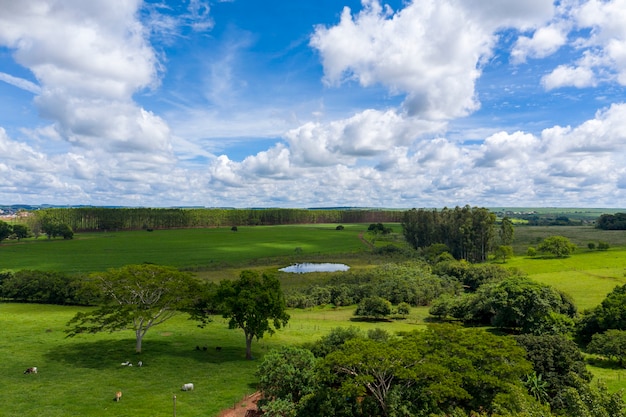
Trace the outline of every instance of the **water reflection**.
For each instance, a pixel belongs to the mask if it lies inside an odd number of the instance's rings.
[[[283,268],[279,269],[279,271],[287,272],[292,273],[299,273],[322,272],[328,272],[347,271],[350,267],[344,264],[336,263],[299,263]]]

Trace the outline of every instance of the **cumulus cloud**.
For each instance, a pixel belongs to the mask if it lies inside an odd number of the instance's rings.
[[[368,109],[349,118],[338,120],[328,123],[310,122],[288,132],[285,136],[290,148],[295,163],[310,166],[326,166],[338,163],[354,163],[355,159],[361,157],[370,157],[382,154],[389,150],[399,146],[407,146],[417,139],[425,134],[443,130],[445,124],[440,122],[429,122],[399,114],[395,110],[381,111]]]
[[[516,42],[511,53],[512,63],[520,63],[525,62],[527,58],[543,58],[552,54],[567,42],[567,31],[557,25],[550,25],[536,30],[531,37],[524,36],[520,36]]]
[[[572,86],[580,88],[594,86],[601,82],[616,82],[622,85],[626,85],[626,27],[624,23],[626,19],[626,0],[611,0],[605,1],[592,0],[578,3],[572,3],[565,16],[561,17],[561,22],[566,21],[571,22],[570,29],[577,30],[570,46],[579,52],[579,57],[569,64],[561,64],[543,79],[544,86],[548,89],[568,86]],[[523,58],[527,55],[537,54],[538,50],[533,50],[531,41],[521,39],[515,52],[517,58]],[[560,43],[557,35],[545,32],[543,45],[545,54],[549,52]],[[545,27],[542,31],[547,31],[550,27]],[[552,39],[552,49],[548,40]]]
[[[324,80],[331,86],[354,79],[364,86],[383,85],[393,93],[406,95],[404,107],[408,114],[430,119],[447,119],[467,115],[480,107],[475,94],[475,83],[480,75],[481,62],[490,56],[496,39],[495,30],[504,27],[525,28],[535,26],[549,20],[553,13],[553,4],[545,0],[488,2],[479,1],[467,2],[451,0],[410,2],[402,10],[394,11],[375,0],[363,0],[363,10],[354,15],[348,7],[344,8],[339,23],[332,27],[317,26],[310,44],[319,51],[324,68]]]
[[[0,2],[3,12],[0,18],[0,42],[12,49],[16,61],[31,70],[39,84],[35,101],[42,116],[53,122],[61,137],[74,147],[86,150],[101,150],[110,153],[135,153],[134,159],[142,158],[147,164],[154,163],[159,164],[172,157],[169,128],[161,118],[139,107],[133,100],[132,95],[140,90],[157,84],[157,60],[151,46],[147,43],[142,25],[136,19],[136,11],[142,2],[98,0],[84,2],[75,0],[15,2],[4,0]]]

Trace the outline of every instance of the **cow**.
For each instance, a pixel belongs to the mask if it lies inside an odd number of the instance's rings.
[[[183,385],[181,389],[183,391],[193,391],[194,389],[194,384],[192,383],[187,383]]]
[[[29,367],[31,368],[27,368],[24,372],[24,374],[37,374],[37,367]]]
[[[117,391],[115,394],[114,401],[118,402],[120,401],[122,396],[122,392],[121,391]]]

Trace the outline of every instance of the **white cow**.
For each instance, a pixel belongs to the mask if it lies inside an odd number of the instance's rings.
[[[190,391],[194,390],[194,384],[192,383],[187,383],[183,385],[181,389],[183,391]]]

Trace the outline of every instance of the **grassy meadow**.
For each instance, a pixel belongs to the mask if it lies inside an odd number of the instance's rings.
[[[255,372],[259,360],[246,361],[244,336],[241,330],[229,330],[225,319],[218,317],[203,330],[181,315],[150,330],[144,340],[143,354],[135,354],[132,332],[107,333],[64,338],[65,323],[81,308],[57,306],[2,303],[0,307],[0,328],[3,338],[0,348],[0,388],[4,396],[0,415],[14,417],[54,417],[59,416],[138,417],[171,416],[173,412],[173,397],[176,396],[177,416],[213,416],[255,391]],[[299,344],[317,339],[335,327],[353,325],[365,330],[382,327],[391,332],[421,328],[427,309],[417,309],[405,320],[384,323],[350,322],[354,308],[290,311],[292,318],[284,329],[253,343],[253,356],[258,359],[271,348],[286,344]],[[181,392],[181,385],[190,382],[194,383],[195,391]],[[122,362],[131,361],[135,366],[140,359],[144,364],[143,368],[122,366]],[[38,374],[24,375],[22,371],[33,366],[38,366]],[[119,404],[112,400],[117,389],[124,393]],[[216,345],[222,348],[219,352],[215,350]]]
[[[366,330],[381,326],[390,332],[423,328],[428,308],[415,308],[405,320],[380,323],[351,321],[354,308],[321,308],[289,311],[292,317],[287,327],[253,344],[254,361],[245,361],[245,343],[241,330],[229,330],[225,320],[219,316],[203,330],[183,315],[150,330],[144,340],[144,353],[135,355],[133,332],[106,333],[65,338],[65,322],[85,308],[26,304],[0,303],[0,356],[0,386],[4,400],[0,416],[168,416],[173,414],[173,399],[176,395],[177,416],[214,416],[255,390],[254,372],[262,355],[273,347],[316,340],[334,327],[355,325]],[[296,274],[279,273],[277,269],[294,262],[313,261],[343,262],[354,268],[368,268],[386,259],[371,256],[368,244],[361,239],[368,225],[346,225],[340,232],[330,225],[241,227],[236,233],[227,228],[100,233],[76,233],[74,240],[27,239],[21,242],[4,242],[0,247],[0,270],[36,269],[86,273],[133,263],[149,262],[187,269],[206,279],[235,278],[241,269],[248,268],[276,273],[286,291],[326,279],[328,273]],[[504,266],[518,268],[536,280],[550,284],[570,294],[581,310],[595,306],[616,286],[626,283],[626,232],[607,232],[587,227],[558,227],[520,226],[515,229],[515,255]],[[568,259],[530,258],[525,255],[528,247],[551,235],[564,235],[578,245],[578,251]],[[626,371],[591,360],[589,369],[613,389],[626,388]],[[586,243],[604,241],[611,245],[608,251],[589,251]],[[191,381],[197,388],[192,392],[181,392],[180,386]],[[121,362],[135,362],[141,359],[145,367],[121,367]],[[23,371],[32,365],[40,368],[37,375],[24,375]],[[112,401],[115,390],[122,390],[124,394],[120,403]],[[373,244],[398,243],[401,239],[392,237],[386,241],[379,239]]]
[[[36,269],[71,272],[88,272],[104,270],[108,268],[147,262],[189,269],[207,270],[263,261],[280,262],[281,257],[287,260],[296,257],[307,258],[364,251],[367,247],[357,236],[368,228],[363,225],[346,225],[344,230],[335,230],[336,225],[312,225],[308,226],[285,226],[239,227],[236,233],[227,228],[190,229],[120,232],[76,233],[73,240],[53,239],[49,240],[44,237],[2,243],[0,254],[0,268],[5,270]]]

